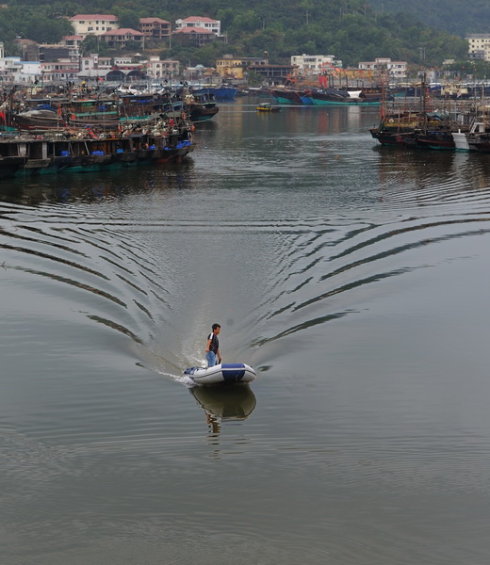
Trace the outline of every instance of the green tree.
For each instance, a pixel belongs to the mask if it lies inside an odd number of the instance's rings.
[[[213,46],[194,49],[176,45],[172,47],[171,56],[183,60],[192,59],[193,63],[207,63],[214,53],[221,54],[223,49],[238,56],[262,56],[264,51],[268,51],[271,62],[288,63],[292,54],[312,52],[334,55],[349,65],[356,65],[361,60],[371,60],[376,57],[402,58],[412,63],[420,63],[419,47],[424,46],[426,65],[437,65],[447,58],[464,59],[467,55],[467,45],[462,36],[464,31],[480,31],[490,19],[490,2],[486,0],[444,0],[444,9],[435,9],[441,0],[370,0],[373,10],[366,5],[365,0],[284,0],[279,4],[274,0],[141,0],[136,4],[131,0],[84,0],[82,5],[72,0],[65,2],[58,0],[10,0],[7,8],[1,9],[0,34],[8,49],[12,49],[16,35],[42,42],[56,42],[64,35],[73,33],[67,17],[79,13],[112,13],[119,17],[121,26],[139,29],[139,17],[158,16],[173,22],[178,18],[196,14],[221,19],[223,31],[227,33],[228,44],[217,42]],[[448,32],[457,30],[461,35],[452,35]],[[381,10],[382,3],[386,11]]]

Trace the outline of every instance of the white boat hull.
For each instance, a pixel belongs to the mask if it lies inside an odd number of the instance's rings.
[[[465,133],[460,131],[458,132],[453,132],[452,134],[454,141],[456,150],[465,151],[470,151],[471,147],[469,146],[467,137]]]
[[[256,377],[256,373],[254,369],[248,365],[243,363],[234,363],[232,364],[221,364],[211,367],[206,368],[198,367],[192,367],[185,370],[184,374],[192,379],[196,384],[203,385],[211,385],[229,383],[251,383]]]

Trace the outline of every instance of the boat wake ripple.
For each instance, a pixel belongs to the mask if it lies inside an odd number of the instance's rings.
[[[169,307],[168,292],[162,284],[164,278],[159,275],[159,268],[133,235],[125,233],[117,226],[111,226],[91,218],[86,210],[81,214],[67,206],[62,211],[48,206],[38,209],[10,206],[1,207],[2,222],[0,245],[3,266],[8,272],[22,272],[24,276],[14,277],[15,283],[21,285],[26,284],[25,276],[46,279],[49,283],[40,286],[44,292],[58,294],[60,298],[69,296],[71,302],[78,305],[78,312],[90,320],[128,336],[136,344],[148,343],[151,336],[155,311],[162,312]]]
[[[359,315],[374,307],[376,300],[397,287],[395,281],[454,260],[467,260],[472,254],[471,241],[489,235],[490,191],[485,187],[443,191],[433,182],[430,187],[409,190],[384,184],[383,201],[369,214],[350,205],[330,215],[328,207],[306,207],[299,219],[291,219],[291,207],[298,207],[305,195],[293,194],[287,208],[271,194],[263,195],[263,206],[257,207],[254,192],[242,193],[238,201],[232,188],[225,195],[229,200],[226,214],[211,215],[205,195],[198,201],[178,192],[162,196],[158,202],[167,207],[164,214],[155,204],[131,209],[130,203],[104,207],[76,202],[32,207],[24,204],[0,203],[1,228],[0,233],[1,264],[10,275],[12,284],[27,288],[33,278],[45,280],[35,288],[70,305],[84,320],[129,339],[132,351],[144,365],[179,380],[182,367],[203,363],[203,339],[212,321],[219,320],[227,327],[227,354],[234,359],[245,359],[256,366],[270,364],[271,358],[288,350],[290,337],[310,331],[318,332],[340,320]],[[452,176],[443,185],[452,186]],[[239,201],[236,212],[232,204]]]

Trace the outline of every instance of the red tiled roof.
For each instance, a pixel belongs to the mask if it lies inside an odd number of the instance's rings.
[[[170,24],[170,22],[156,17],[149,17],[145,18],[141,18],[139,19],[140,23],[153,23]]]
[[[70,21],[74,21],[83,20],[81,21],[90,20],[95,20],[114,21],[118,21],[118,17],[114,15],[100,14],[79,14],[69,18]]]
[[[190,22],[188,23],[195,22],[216,23],[220,22],[218,21],[220,20],[216,20],[206,17],[192,16],[182,19],[182,22]]]
[[[140,36],[145,35],[141,32],[130,28],[118,28],[120,29],[111,30],[107,31],[100,35],[131,35]]]

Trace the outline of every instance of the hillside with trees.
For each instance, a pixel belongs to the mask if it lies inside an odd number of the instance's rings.
[[[442,30],[462,36],[471,33],[489,33],[490,21],[490,2],[486,0],[411,0],[407,2],[403,0],[367,0],[379,12],[387,12],[398,15],[402,18],[408,15],[418,18],[426,24],[436,29]]]
[[[141,0],[137,4],[127,0],[82,0],[78,2],[66,2],[43,0],[12,0],[3,10],[0,20],[0,38],[6,45],[7,53],[15,51],[15,37],[27,38],[40,42],[56,42],[64,35],[72,33],[67,17],[80,13],[110,13],[119,16],[121,27],[137,28],[139,18],[153,16],[172,21],[192,15],[206,16],[221,20],[226,37],[225,41],[216,41],[199,49],[173,47],[170,51],[162,48],[162,56],[180,58],[191,64],[213,64],[215,58],[227,53],[244,56],[264,56],[265,51],[272,63],[288,63],[292,54],[313,53],[333,54],[347,65],[356,65],[361,60],[371,60],[382,56],[421,64],[421,52],[427,64],[440,64],[445,58],[466,59],[467,43],[460,37],[441,30],[435,30],[411,15],[401,18],[395,13],[384,13],[369,6],[365,0],[284,0],[280,4],[273,0]],[[455,4],[459,0],[443,0]],[[386,5],[390,0],[382,0]]]

